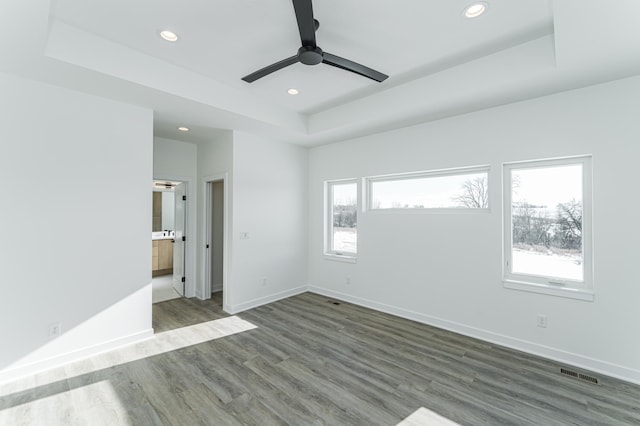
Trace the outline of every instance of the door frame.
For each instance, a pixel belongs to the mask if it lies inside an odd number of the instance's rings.
[[[228,173],[213,175],[202,177],[203,213],[205,220],[204,227],[205,237],[203,242],[202,269],[203,280],[201,284],[203,299],[211,299],[211,258],[209,251],[206,247],[207,243],[211,248],[211,235],[212,219],[213,213],[211,208],[212,201],[211,197],[212,191],[212,184],[215,182],[222,182],[223,186],[223,269],[222,277],[223,281],[223,310],[228,311],[230,296],[229,273],[228,227],[229,221],[229,202]]]
[[[184,249],[184,263],[185,289],[183,297],[194,297],[196,288],[195,281],[195,267],[192,263],[195,258],[193,255],[195,247],[195,233],[191,218],[191,204],[194,200],[192,188],[194,178],[190,177],[173,175],[158,174],[160,175],[153,175],[153,180],[162,180],[179,182],[185,185],[185,193],[187,197],[187,201],[185,207],[185,236],[187,237]]]

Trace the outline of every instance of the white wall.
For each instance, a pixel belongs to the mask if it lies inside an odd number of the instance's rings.
[[[233,241],[232,278],[233,290],[230,301],[230,312],[236,312],[307,290],[307,195],[308,149],[237,132],[234,135],[233,168],[233,223],[231,240]],[[248,238],[241,239],[241,233],[248,233]]]
[[[185,286],[186,296],[193,297],[196,293],[196,276],[197,260],[196,256],[197,240],[195,236],[197,232],[197,200],[198,196],[197,175],[197,145],[192,143],[156,137],[153,140],[153,179],[182,181],[187,182],[187,229],[185,277],[186,281]],[[190,233],[195,238],[189,238]]]
[[[637,195],[637,168],[640,151],[640,77],[619,81],[331,145],[310,150],[309,194],[310,220],[309,279],[312,290],[588,368],[640,383],[640,340],[638,336],[640,288],[640,270],[636,267],[640,229],[633,225],[640,209],[640,199]],[[589,302],[506,289],[501,282],[502,249],[501,166],[503,162],[566,156],[593,153],[595,301]],[[490,214],[392,214],[360,213],[358,220],[358,257],[356,265],[323,259],[323,181],[327,180],[484,164],[490,164]],[[538,313],[547,314],[550,324],[546,329],[535,326]],[[346,284],[346,276],[351,276],[351,285]]]
[[[221,177],[226,177],[228,190],[227,199],[227,232],[230,236],[233,220],[233,192],[232,188],[233,176],[233,133],[229,131],[221,131],[212,141],[201,142],[197,144],[198,153],[197,158],[197,197],[198,226],[197,239],[197,287],[196,296],[207,300],[211,295],[204,292],[205,282],[205,266],[207,251],[205,247],[207,241],[206,228],[206,211],[205,207],[206,193],[206,183],[211,180],[217,180]],[[233,241],[229,238],[226,264],[231,265]],[[230,287],[224,294],[224,309],[228,310],[228,299],[233,291]],[[227,271],[227,279],[231,281],[232,271]]]
[[[151,335],[151,264],[149,233],[151,228],[152,118],[151,111],[0,73],[0,180],[5,183],[0,222],[4,224],[0,254],[1,286],[0,310],[3,319],[0,323],[0,381]],[[63,335],[55,340],[48,337],[49,324],[60,322]]]

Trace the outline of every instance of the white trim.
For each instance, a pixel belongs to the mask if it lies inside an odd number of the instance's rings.
[[[154,337],[154,330],[151,328],[130,335],[67,352],[42,360],[12,368],[6,369],[0,372],[0,385],[19,379],[23,377],[32,375],[84,359],[127,346],[145,341]]]
[[[367,177],[363,178],[363,203],[362,211],[377,214],[385,213],[402,214],[467,214],[490,213],[490,206],[482,208],[452,207],[441,207],[435,208],[431,207],[383,208],[375,208],[371,205],[372,201],[373,184],[380,182],[388,182],[419,179],[452,176],[460,176],[483,173],[486,174],[487,184],[488,189],[490,169],[490,165],[481,165],[479,166],[472,166],[435,170],[383,175]],[[488,193],[487,191],[487,202],[489,202]]]
[[[592,219],[593,205],[592,156],[587,154],[575,156],[547,159],[512,162],[502,164],[503,202],[503,216],[502,221],[503,249],[502,270],[503,284],[505,288],[588,301],[594,301],[593,256],[593,223]],[[583,281],[575,281],[547,276],[512,272],[512,246],[513,242],[511,174],[513,170],[527,170],[539,168],[561,167],[572,165],[582,165],[582,195],[583,212],[582,219]]]
[[[454,332],[467,336],[539,356],[560,363],[591,371],[632,383],[640,385],[640,370],[635,370],[630,368],[569,352],[477,328],[389,305],[315,286],[309,285],[309,292],[334,298],[393,315]]]
[[[350,263],[357,263],[357,257],[348,255],[342,254],[324,253],[323,256],[325,260],[337,261],[341,262]]]
[[[221,290],[223,291],[223,310],[230,313],[228,309],[230,298],[231,286],[229,282],[229,240],[228,236],[229,220],[229,181],[228,172],[205,176],[202,178],[203,208],[203,213],[206,238],[204,244],[210,243],[210,226],[211,216],[210,205],[211,201],[210,196],[210,183],[223,181],[223,281]],[[207,254],[207,249],[203,247],[201,269],[203,280],[200,284],[199,288],[202,292],[200,299],[205,300],[211,298],[212,289],[209,277],[210,258]]]
[[[409,207],[405,208],[381,208],[375,209],[369,208],[363,211],[366,214],[373,214],[377,215],[392,214],[421,214],[436,215],[440,214],[455,215],[467,215],[490,214],[491,210],[489,207],[485,208],[466,208],[462,207],[458,208],[432,208],[426,207],[424,208]]]
[[[336,185],[345,185],[356,184],[356,221],[361,208],[360,199],[359,195],[362,191],[361,184],[357,178],[350,179],[330,180],[324,182],[324,244],[323,255],[337,261],[336,257],[342,258],[348,258],[355,259],[357,256],[357,247],[356,252],[340,251],[340,252],[333,250],[333,187]],[[357,246],[357,223],[356,225],[356,248]],[[350,261],[345,259],[344,261],[348,262]]]
[[[576,287],[556,287],[554,286],[529,282],[523,282],[505,279],[503,282],[503,286],[508,289],[518,290],[561,297],[587,301],[594,301],[595,295],[593,291],[575,288]]]
[[[490,172],[491,164],[483,164],[485,165],[468,166],[422,171],[405,172],[371,176],[364,178],[367,180],[379,181],[394,180],[401,180],[415,177],[438,176],[469,174],[477,172]]]
[[[275,302],[290,297],[307,292],[308,290],[307,284],[296,288],[287,290],[277,293],[238,304],[239,305],[225,305],[224,310],[228,313],[232,315],[270,303]]]
[[[185,235],[187,239],[184,249],[185,255],[183,270],[185,278],[185,291],[183,297],[192,297],[197,296],[196,273],[196,267],[195,262],[197,250],[196,241],[196,232],[197,226],[194,226],[190,218],[190,203],[198,201],[195,198],[196,188],[193,177],[161,174],[159,175],[154,175],[153,180],[175,181],[185,184],[185,194],[187,197],[187,201],[185,205]],[[194,197],[193,201],[190,197]]]

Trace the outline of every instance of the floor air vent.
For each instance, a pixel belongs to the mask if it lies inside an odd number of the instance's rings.
[[[563,368],[560,369],[561,374],[567,375],[576,378],[595,384],[598,384],[598,379],[594,377],[580,373],[570,370]]]

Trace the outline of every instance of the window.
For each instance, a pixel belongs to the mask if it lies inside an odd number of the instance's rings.
[[[591,241],[591,157],[580,157],[509,164],[504,165],[505,223],[505,251],[505,287],[539,292],[593,301]]]
[[[357,202],[358,194],[356,180],[349,180],[347,181],[326,182],[327,201],[326,205],[327,227],[325,250],[325,254],[332,256],[336,256],[348,258],[355,258],[357,251]]]
[[[438,209],[477,210],[488,209],[489,205],[488,196],[488,167],[477,167],[461,169],[415,173],[392,176],[377,177],[367,179],[368,195],[368,210],[399,209]]]

